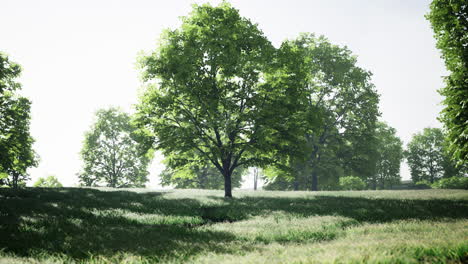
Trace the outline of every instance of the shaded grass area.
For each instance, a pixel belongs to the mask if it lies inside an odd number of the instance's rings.
[[[6,262],[35,260],[65,262],[79,261],[101,262],[108,261],[115,262],[126,261],[138,263],[151,262],[217,262],[234,260],[243,255],[243,262],[272,262],[265,255],[277,255],[278,263],[292,261],[307,262],[322,254],[322,260],[349,262],[371,260],[370,252],[393,253],[383,259],[391,259],[395,254],[405,256],[410,260],[425,261],[424,257],[435,255],[431,260],[462,262],[466,260],[467,245],[468,191],[445,190],[342,192],[238,192],[235,199],[223,199],[222,192],[196,190],[159,192],[140,190],[91,189],[69,188],[52,189],[42,188],[28,188],[23,190],[0,189],[0,254]],[[394,243],[383,243],[386,247],[368,247],[370,251],[351,250],[348,258],[331,249],[343,247],[340,243],[362,245],[361,241],[375,241],[363,245],[378,244],[391,238]],[[414,242],[406,252],[398,245],[413,237],[419,242],[419,237],[428,237],[420,243]],[[444,243],[435,238],[443,235],[448,238]],[[311,248],[319,248],[323,250],[310,255]],[[379,234],[386,234],[379,239]]]

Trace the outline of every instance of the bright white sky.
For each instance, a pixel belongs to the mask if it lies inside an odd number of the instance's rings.
[[[9,54],[12,60],[22,65],[24,70],[20,81],[23,85],[23,94],[32,99],[32,134],[36,141],[34,147],[41,158],[40,166],[31,170],[32,183],[38,178],[53,174],[66,186],[74,186],[79,182],[75,174],[82,168],[79,156],[84,133],[91,125],[96,109],[112,106],[119,106],[128,111],[132,111],[132,105],[137,102],[137,92],[140,86],[139,74],[135,67],[138,52],[153,50],[162,29],[180,26],[179,17],[189,14],[192,4],[207,1],[105,0],[82,0],[78,1],[48,0],[0,0],[0,50]],[[432,30],[423,15],[428,12],[429,0],[314,0],[267,0],[232,0],[232,5],[240,10],[241,14],[256,23],[277,47],[285,38],[294,38],[301,32],[311,32],[324,35],[335,43],[348,46],[358,58],[359,64],[374,73],[373,81],[381,95],[380,107],[382,114],[382,119],[397,129],[399,136],[407,143],[413,134],[428,126],[440,127],[437,117],[440,110],[441,96],[435,91],[443,85],[441,76],[446,75],[444,66],[435,47]],[[162,168],[159,157],[152,163],[150,187],[158,187],[157,176]],[[409,174],[406,164],[402,169],[402,177],[408,180]],[[243,187],[252,187],[251,179]],[[208,1],[216,4],[220,1]]]

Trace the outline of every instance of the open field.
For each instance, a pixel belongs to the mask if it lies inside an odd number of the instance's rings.
[[[106,263],[112,262],[139,263],[163,262],[168,263],[333,263],[468,263],[468,191],[458,190],[376,191],[336,192],[297,192],[235,191],[233,199],[223,199],[223,191],[187,190],[166,191],[105,189],[60,188],[56,189],[27,188],[22,190],[0,189],[0,263],[44,262],[49,263],[73,262]]]

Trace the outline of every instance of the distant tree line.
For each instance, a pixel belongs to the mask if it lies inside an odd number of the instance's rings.
[[[180,29],[164,31],[156,51],[139,59],[147,91],[142,95],[132,122],[144,141],[135,153],[143,156],[145,151],[161,150],[164,156],[166,168],[160,175],[161,184],[181,188],[225,189],[225,197],[232,197],[232,188],[241,186],[242,175],[249,167],[262,168],[267,189],[288,190],[321,190],[346,189],[346,183],[357,188],[382,189],[392,188],[400,183],[400,164],[406,156],[410,165],[413,181],[427,178],[431,183],[443,177],[464,175],[462,167],[457,168],[450,159],[448,147],[438,152],[418,151],[420,138],[416,136],[405,151],[395,129],[378,120],[380,114],[378,110],[379,96],[370,80],[372,74],[356,65],[356,59],[348,49],[331,43],[325,38],[303,33],[296,39],[286,41],[276,49],[256,26],[225,2],[216,7],[207,4],[194,7],[193,13],[184,18]],[[443,165],[423,169],[426,159],[443,159]],[[89,186],[90,175],[98,176],[97,170],[79,176]],[[94,154],[86,158],[85,147],[82,153],[85,160],[96,162]],[[116,187],[111,180],[101,176],[111,186]],[[446,140],[440,130],[438,140]],[[101,172],[105,167],[94,165]]]

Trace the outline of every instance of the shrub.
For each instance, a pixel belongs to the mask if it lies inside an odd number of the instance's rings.
[[[432,185],[433,188],[444,189],[463,189],[468,190],[468,177],[451,177],[449,178],[444,178],[436,182]]]
[[[342,190],[362,190],[364,189],[366,185],[363,180],[362,181],[359,177],[353,176],[348,176],[344,177],[341,177],[339,180],[339,184]]]
[[[414,187],[417,189],[431,189],[432,187],[431,188],[431,183],[428,181],[426,180],[423,180],[416,182],[414,185]]]
[[[51,175],[46,178],[44,178],[40,177],[34,184],[33,186],[36,187],[63,187],[56,177]]]
[[[9,175],[3,172],[0,172],[0,187],[4,187],[3,186],[7,184],[4,182],[4,178],[5,180],[8,176]]]

